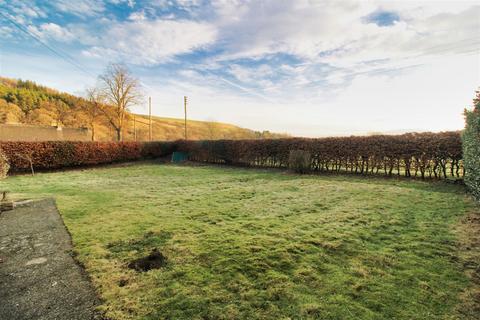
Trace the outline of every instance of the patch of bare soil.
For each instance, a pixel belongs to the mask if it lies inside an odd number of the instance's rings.
[[[157,249],[153,249],[151,253],[145,257],[134,260],[128,264],[129,268],[140,272],[144,272],[148,271],[152,269],[158,269],[166,266],[167,262],[167,258]]]
[[[461,303],[457,309],[457,313],[460,319],[477,319],[480,314],[480,211],[470,213],[470,214],[463,218],[457,228],[457,234],[459,238],[459,243],[458,247],[459,251],[459,259],[463,266],[466,275],[471,280],[471,284],[460,295]]]

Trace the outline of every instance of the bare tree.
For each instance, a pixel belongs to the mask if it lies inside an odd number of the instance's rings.
[[[141,103],[143,99],[139,80],[134,77],[133,76],[125,65],[121,64],[110,64],[102,75],[99,76],[100,83],[99,86],[99,90],[105,99],[106,105],[102,105],[100,109],[116,132],[118,142],[122,140],[122,131],[125,121],[125,116],[131,106]]]
[[[100,113],[105,102],[105,98],[102,94],[98,88],[92,87],[86,89],[85,95],[88,101],[83,107],[83,110],[87,117],[88,125],[90,127],[92,134],[91,139],[95,142],[95,125],[98,120]]]
[[[33,151],[29,151],[29,152],[20,153],[16,153],[16,156],[19,158],[23,159],[23,160],[28,162],[30,167],[32,176],[35,175],[33,163]]]

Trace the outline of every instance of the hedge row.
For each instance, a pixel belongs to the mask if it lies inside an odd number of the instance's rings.
[[[475,197],[480,200],[480,92],[477,92],[477,96],[474,100],[474,109],[471,111],[465,111],[466,125],[462,138],[463,138],[463,150],[465,166],[466,169],[465,182]]]
[[[119,143],[115,142],[80,142],[56,141],[54,142],[0,142],[0,146],[8,160],[10,167],[10,172],[16,172],[29,171],[31,163],[36,170],[43,170],[65,168],[79,166],[86,166],[159,157],[165,156],[173,152],[175,146],[174,142],[123,142]]]
[[[289,159],[291,150],[300,150],[309,152],[310,170],[335,172],[344,171],[361,174],[370,174],[401,175],[412,177],[458,178],[464,175],[462,156],[462,144],[460,132],[445,132],[441,133],[412,133],[400,135],[392,135],[337,137],[314,139],[297,138],[266,140],[228,140],[206,141],[177,141],[179,151],[188,152],[191,160],[206,162],[248,166],[289,168]]]
[[[444,132],[442,133],[412,133],[393,136],[385,135],[361,137],[336,137],[316,139],[296,138],[265,140],[226,140],[204,141],[148,142],[0,142],[0,147],[6,155],[11,167],[11,172],[28,171],[31,163],[36,170],[54,169],[103,164],[166,156],[175,151],[182,151],[188,153],[191,160],[205,162],[247,166],[286,168],[301,165],[300,171],[350,172],[360,174],[369,174],[402,175],[409,177],[459,178],[464,176],[461,136],[459,132]],[[472,167],[468,167],[468,179],[476,190],[480,190],[479,129],[478,112],[466,116],[474,125],[470,135],[467,128],[464,138],[467,144],[466,151],[470,156]]]

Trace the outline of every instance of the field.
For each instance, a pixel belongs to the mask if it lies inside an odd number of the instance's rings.
[[[468,241],[468,231],[462,221],[479,210],[461,187],[453,184],[350,176],[303,176],[274,171],[203,166],[181,166],[144,163],[115,167],[9,177],[0,187],[12,190],[14,198],[37,198],[54,196],[73,239],[78,260],[84,264],[104,302],[101,307],[108,317],[118,319],[474,319],[475,297],[471,294],[478,290],[466,273],[462,241]],[[161,268],[142,273],[128,268],[130,261],[148,255],[155,247],[168,259]],[[478,259],[478,248],[474,247],[469,259]]]
[[[230,124],[210,121],[204,121],[188,120],[188,137],[193,140],[210,139],[249,139],[258,138],[255,131]],[[159,117],[152,116],[152,123],[153,140],[176,140],[184,138],[184,119],[179,119]],[[148,116],[142,115],[136,115],[138,121],[142,121],[143,124],[137,122],[137,139],[142,140],[148,140],[148,124]],[[131,115],[128,120],[128,131],[126,134],[126,140],[133,140],[133,121]],[[280,134],[270,134],[271,137],[280,137]]]

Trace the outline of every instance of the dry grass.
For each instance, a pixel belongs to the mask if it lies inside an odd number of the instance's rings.
[[[255,138],[255,132],[252,130],[243,128],[230,124],[215,122],[188,120],[187,126],[188,128],[188,138],[193,140],[208,139],[248,139]],[[152,117],[152,124],[153,140],[176,140],[184,138],[184,120],[182,119],[167,118],[161,117]],[[137,137],[144,140],[148,140],[148,125],[140,124],[137,127]],[[133,119],[130,117],[129,129],[130,133],[126,136],[131,139],[133,136]],[[148,123],[148,116],[141,115],[137,115],[137,119],[139,119],[143,122]]]
[[[474,319],[480,315],[480,230],[480,215],[478,211],[473,211],[462,218],[460,222],[456,227],[456,232],[458,239],[458,255],[460,262],[463,266],[466,274],[470,281],[470,285],[461,293],[461,302],[456,311],[465,319]]]

